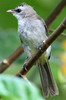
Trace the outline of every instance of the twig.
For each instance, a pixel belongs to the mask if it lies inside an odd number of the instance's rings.
[[[46,50],[51,44],[52,43],[53,43],[56,38],[63,32],[66,27],[66,17],[65,19],[61,24],[53,33],[54,34],[51,34],[45,42],[43,42],[41,49],[42,50],[38,50],[36,54],[28,60],[28,61],[25,65],[25,66],[27,70],[26,71],[24,67],[15,75],[18,76],[21,74],[22,75],[26,75],[29,70],[30,70],[33,65],[39,58]]]
[[[22,52],[23,54],[23,49],[21,47],[21,46],[17,48],[16,51],[15,51],[7,58],[3,60],[0,64],[0,73],[1,73],[11,65],[21,54]]]
[[[49,32],[54,32],[56,30],[50,29],[49,28]],[[66,34],[64,33],[60,34],[63,36],[66,36]]]
[[[66,34],[64,33],[61,34],[61,35],[66,37]]]
[[[57,6],[48,17],[45,21],[48,27],[49,27],[52,22],[54,21],[61,11],[66,5],[66,0],[61,0],[61,1]]]
[[[23,48],[21,46],[15,51],[17,52],[13,52],[11,56],[10,56],[4,60],[3,60],[1,64],[0,62],[0,73],[1,73],[7,69],[19,56],[23,53]],[[63,9],[66,3],[66,0],[62,0],[64,1],[61,1],[55,9],[55,11],[54,9],[50,16],[46,19],[46,23],[48,27],[56,17],[60,12],[62,8]],[[4,62],[5,60],[6,62],[7,63]],[[59,12],[58,14],[58,10]],[[54,17],[52,16],[56,16]],[[60,8],[60,6],[61,6],[61,7]],[[57,14],[56,12],[57,11]],[[54,13],[55,13],[56,14],[54,14]],[[51,19],[52,19],[52,20],[51,21]],[[12,58],[12,56],[13,56],[13,57]],[[13,60],[13,58],[14,58],[14,59]]]

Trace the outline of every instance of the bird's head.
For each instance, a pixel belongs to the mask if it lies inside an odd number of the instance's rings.
[[[21,4],[14,9],[8,10],[6,11],[10,13],[11,13],[19,20],[23,18],[28,17],[35,14],[36,13],[34,9],[29,5],[25,3],[23,3]]]

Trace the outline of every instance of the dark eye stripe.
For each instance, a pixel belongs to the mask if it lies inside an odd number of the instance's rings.
[[[20,13],[21,11],[21,9],[16,9],[16,12]]]

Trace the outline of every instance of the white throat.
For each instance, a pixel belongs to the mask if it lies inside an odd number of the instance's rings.
[[[22,17],[19,21],[18,19],[18,31],[20,34],[25,27],[27,22],[27,19],[25,18],[22,19]]]

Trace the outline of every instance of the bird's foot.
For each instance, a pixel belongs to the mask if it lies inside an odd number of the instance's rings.
[[[26,57],[26,59],[23,65],[24,70],[27,71],[28,71],[26,67],[27,62],[29,57]]]
[[[23,69],[27,72],[28,71],[26,67],[27,62],[25,61],[23,65]]]
[[[38,48],[43,54],[42,46],[41,44]]]

